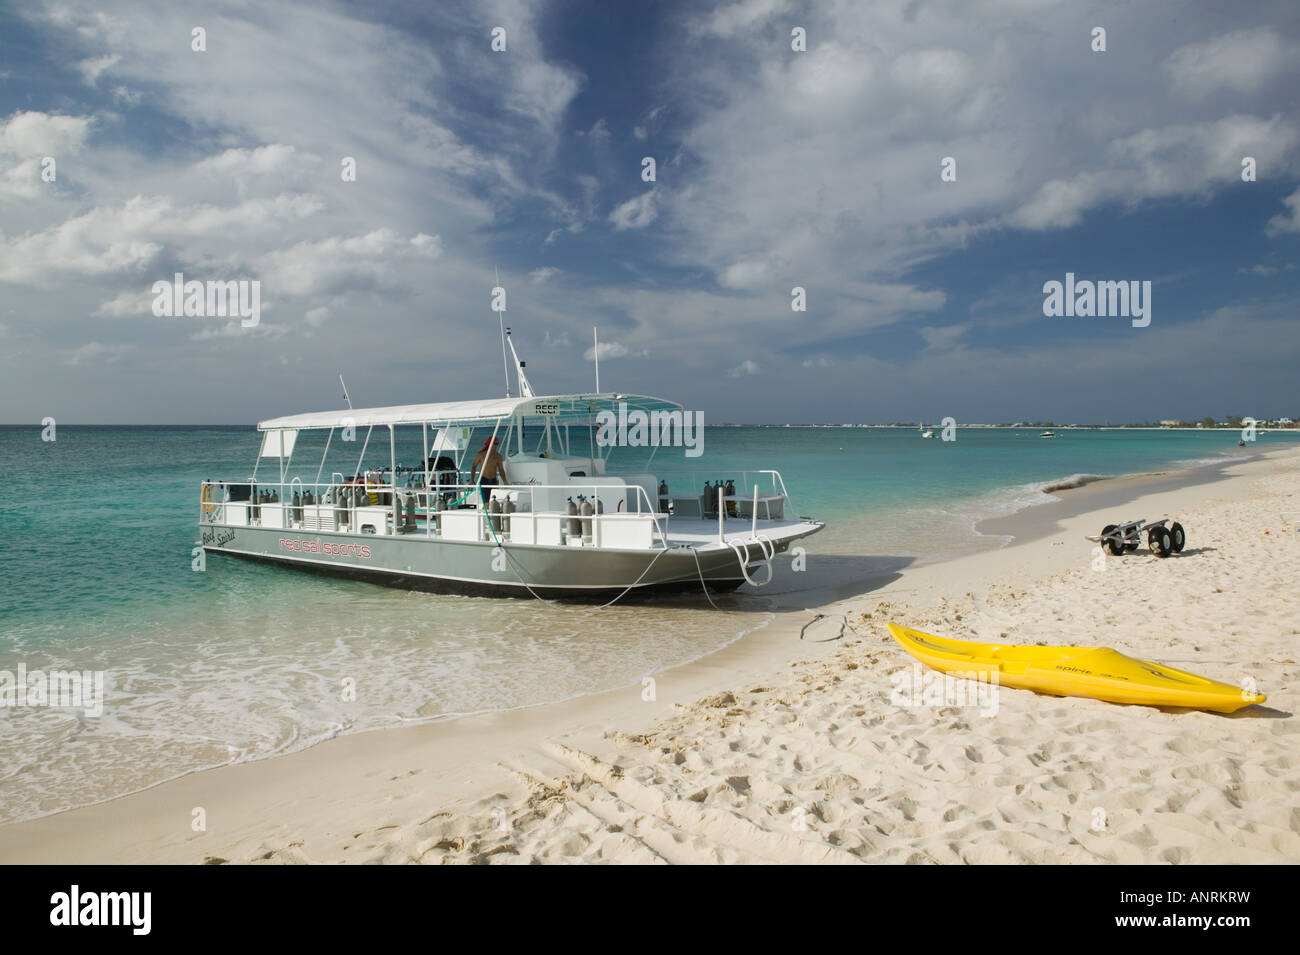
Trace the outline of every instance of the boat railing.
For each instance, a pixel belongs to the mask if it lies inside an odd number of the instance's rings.
[[[760,503],[779,500],[780,511],[774,503],[769,512],[784,515],[786,503],[793,512],[793,505],[780,471],[772,469],[742,470],[738,471],[725,469],[699,471],[682,469],[657,471],[655,475],[669,486],[669,497],[678,504],[699,500],[702,511],[709,513],[716,508],[716,490],[710,486],[708,497],[705,496],[702,482],[734,480],[735,494],[723,496],[728,505],[742,505],[751,500],[756,489],[761,496]]]
[[[203,524],[257,527],[323,533],[352,533],[435,537],[445,539],[549,544],[572,543],[616,547],[668,547],[667,514],[657,512],[653,498],[639,484],[497,484],[441,483],[429,488],[420,483],[398,486],[359,479],[308,483],[297,477],[287,482],[242,481],[201,483],[200,519]],[[614,493],[621,494],[619,511],[600,510],[593,504],[593,514],[569,514],[565,509],[534,510],[537,492],[553,492],[598,502]]]

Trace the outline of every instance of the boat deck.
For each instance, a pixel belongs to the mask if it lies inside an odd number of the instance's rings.
[[[674,517],[668,519],[665,530],[669,545],[700,548],[718,544],[719,528],[717,520],[684,518]],[[758,524],[758,534],[774,541],[804,536],[822,525],[816,522],[805,520],[760,520]],[[752,525],[750,520],[739,518],[725,520],[723,527],[723,540],[743,543],[752,539]]]

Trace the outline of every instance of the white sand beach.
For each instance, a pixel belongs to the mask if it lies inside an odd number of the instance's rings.
[[[1125,479],[1057,493],[1074,514],[996,552],[908,569],[864,594],[819,607],[786,609],[773,624],[693,664],[656,674],[652,693],[641,685],[538,708],[338,738],[295,754],[198,773],[110,802],[0,828],[0,862],[457,863],[1283,863],[1300,861],[1300,730],[1294,716],[1300,642],[1300,453],[1298,448],[1231,465],[1222,480],[1171,487],[1171,477]],[[1249,678],[1270,699],[1232,715],[1130,706],[1000,688],[994,715],[969,706],[903,706],[891,701],[891,677],[914,664],[884,628],[890,619],[943,636],[1011,643],[1100,645],[1235,684]],[[1176,517],[1188,530],[1187,550],[1164,560],[1142,551],[1101,561],[1084,536],[1121,517]]]

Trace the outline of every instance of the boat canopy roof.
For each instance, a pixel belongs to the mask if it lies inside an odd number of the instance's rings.
[[[681,404],[654,397],[613,393],[502,398],[316,412],[273,418],[258,422],[258,431],[325,429],[347,426],[359,427],[430,424],[460,426],[490,423],[513,416],[521,418],[542,417],[557,420],[587,419],[603,410],[617,410],[622,404],[630,411],[681,411]]]

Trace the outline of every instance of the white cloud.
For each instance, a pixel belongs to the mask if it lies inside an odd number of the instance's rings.
[[[532,270],[529,274],[531,281],[538,284],[546,282],[561,272],[557,268],[546,266]]]
[[[254,232],[315,214],[321,207],[321,200],[314,196],[282,195],[267,199],[251,199],[233,206],[198,205],[178,208],[170,197],[137,195],[119,206],[103,206],[66,220],[52,228],[22,236],[10,241],[0,235],[0,280],[26,284],[48,284],[60,273],[92,276],[142,269],[154,261],[170,241],[186,237],[235,237],[245,243]]]
[[[759,257],[752,257],[732,264],[723,269],[719,275],[719,283],[724,287],[732,289],[743,289],[756,288],[765,284],[768,278],[768,264],[765,258]]]
[[[648,357],[649,353],[647,349],[635,349],[617,341],[600,341],[599,346],[599,356],[602,360],[612,358],[636,357],[641,358]],[[585,361],[593,361],[597,350],[589,346],[585,351],[583,356]]]
[[[255,175],[263,175],[280,171],[295,161],[306,164],[319,164],[319,157],[298,155],[292,145],[275,143],[253,148],[230,148],[217,155],[202,160],[194,164],[193,171],[198,174],[209,176],[240,177]]]
[[[1288,210],[1271,218],[1267,225],[1267,233],[1271,236],[1300,232],[1300,188],[1282,201]]]
[[[1194,99],[1201,99],[1221,89],[1227,89],[1240,94],[1254,94],[1269,81],[1289,67],[1294,68],[1300,48],[1282,38],[1271,27],[1238,30],[1203,42],[1184,45],[1169,55],[1162,64],[1174,88],[1180,93]]]
[[[181,320],[201,323],[199,328],[187,336],[188,340],[198,342],[242,339],[249,337],[276,339],[282,338],[290,332],[290,326],[260,322],[256,325],[244,326],[238,318],[226,320],[207,318],[205,319],[181,319]]]
[[[35,198],[42,194],[42,189],[52,189],[53,185],[42,181],[42,161],[34,157],[19,162],[6,169],[0,170],[0,198]]]
[[[638,123],[634,125],[632,132],[634,137],[638,140],[646,140],[654,126],[658,125],[658,120],[665,111],[666,107],[658,104],[645,112]]]
[[[1142,59],[1087,54],[1087,30],[1074,57],[1061,2],[924,3],[811,5],[787,16],[776,3],[728,4],[682,33],[678,58],[666,68],[671,101],[692,124],[681,132],[684,157],[679,182],[657,194],[658,223],[674,237],[665,256],[678,267],[709,269],[724,288],[767,298],[800,284],[809,290],[808,327],[851,328],[854,315],[850,284],[904,285],[908,269],[1008,228],[1034,230],[1071,227],[1097,208],[1169,199],[1206,199],[1240,183],[1241,156],[1252,155],[1274,180],[1300,174],[1300,123],[1294,108],[1278,96],[1236,106],[1235,116],[1195,108],[1150,77],[1150,62],[1166,59],[1187,33],[1172,31],[1152,10],[1131,6],[1108,13],[1111,43],[1145,51]],[[809,52],[790,51],[787,23],[807,26]],[[958,159],[958,181],[941,183],[938,164],[945,155]]]
[[[768,21],[778,13],[783,13],[792,9],[789,0],[738,0],[721,6],[705,19],[702,28],[706,32],[722,37],[730,37],[742,32],[752,30]]]
[[[390,284],[396,276],[402,260],[410,258],[435,259],[442,253],[439,237],[420,234],[406,240],[391,229],[381,228],[360,236],[333,236],[325,239],[303,241],[287,249],[274,251],[263,257],[260,262],[264,292],[301,296],[338,290],[350,285],[379,286]]]
[[[639,229],[648,226],[657,218],[658,213],[655,203],[655,190],[651,190],[617,205],[608,218],[616,230]]]
[[[111,89],[111,94],[115,102],[127,107],[133,107],[139,105],[143,98],[142,94],[123,85],[117,85]]]
[[[1023,205],[1006,218],[1011,225],[1033,230],[1064,228],[1078,224],[1089,210],[1107,202],[1120,201],[1132,205],[1142,200],[1184,196],[1204,196],[1228,184],[1240,181],[1241,157],[1251,155],[1262,165],[1284,169],[1295,163],[1290,155],[1300,143],[1300,130],[1295,121],[1276,116],[1267,120],[1247,115],[1233,115],[1211,122],[1173,125],[1139,131],[1111,142],[1102,156],[1105,169],[1080,173],[1067,180],[1049,180]]]
[[[969,328],[966,324],[938,327],[922,327],[917,329],[925,342],[927,351],[947,350],[956,347],[959,339],[963,337]]]
[[[0,152],[25,157],[77,153],[83,146],[93,124],[89,117],[68,116],[31,111],[13,113],[0,127]]]
[[[153,303],[155,296],[152,290],[152,283],[141,282],[138,288],[121,292],[112,299],[101,303],[93,314],[100,316],[117,317],[132,315],[139,316],[151,316]]]
[[[80,61],[77,66],[86,84],[92,86],[96,86],[101,75],[120,61],[121,57],[116,54],[109,54],[102,56]]]
[[[118,362],[132,351],[132,347],[124,344],[109,344],[97,342],[88,342],[78,347],[65,353],[64,360],[66,364],[74,366],[99,365]]]
[[[181,8],[106,8],[92,0],[35,1],[16,9],[74,82],[63,87],[101,104],[106,96],[78,86],[93,60],[121,57],[91,71],[99,89],[124,90],[100,115],[0,121],[0,276],[6,321],[55,367],[68,346],[94,338],[105,317],[135,314],[141,287],[180,268],[196,277],[262,276],[267,307],[279,295],[304,362],[335,363],[339,348],[377,376],[366,391],[424,386],[392,343],[448,333],[499,362],[494,326],[478,331],[497,240],[589,242],[621,277],[601,285],[602,264],[560,283],[548,267],[529,272],[528,315],[556,346],[543,353],[557,383],[580,366],[594,320],[609,324],[624,355],[664,355],[664,386],[727,402],[749,389],[728,387],[727,371],[748,375],[735,347],[776,380],[800,381],[804,355],[828,355],[824,382],[866,386],[858,343],[865,330],[904,320],[919,328],[941,324],[947,272],[913,267],[1007,229],[1048,229],[1079,222],[1095,209],[1169,197],[1208,198],[1239,185],[1240,150],[1260,160],[1261,178],[1294,189],[1300,154],[1294,101],[1277,95],[1288,66],[1232,74],[1216,87],[1178,86],[1176,46],[1205,38],[1214,18],[1185,18],[1176,28],[1141,4],[1118,5],[1107,14],[1112,54],[1084,55],[1087,31],[1070,38],[1066,5],[1027,0],[798,4],[761,0],[728,3],[666,23],[651,110],[606,116],[675,170],[672,184],[625,202],[607,181],[569,167],[574,97],[586,79],[573,66],[547,64],[538,28],[555,8],[512,0],[425,11],[438,40],[375,22],[367,9],[285,1],[249,12],[237,6],[209,25],[209,53],[199,59],[185,44],[193,14]],[[138,390],[213,380],[223,371],[193,352],[166,355],[141,345],[133,355],[156,371]],[[111,111],[144,98],[159,128],[185,131],[160,142]],[[920,352],[930,369],[975,346],[942,327],[950,345]],[[162,334],[219,337],[232,355],[250,338],[200,325]],[[443,380],[466,393],[478,387],[474,354]],[[58,187],[39,185],[33,156],[60,156]],[[509,53],[490,54],[482,22],[509,27]],[[939,183],[938,159],[953,154],[961,164],[958,183]],[[252,347],[239,354],[251,377],[274,357]],[[1273,234],[1294,230],[1300,215],[1289,198]],[[789,26],[808,27],[809,52],[790,51]],[[357,156],[359,182],[340,182],[338,159]],[[791,314],[790,287],[808,288],[809,312]],[[19,396],[48,385],[31,376],[5,385]],[[660,262],[638,262],[619,245],[653,249]],[[1030,372],[1061,358],[1057,348],[1025,361]],[[386,334],[367,334],[358,318],[379,314]],[[588,223],[608,223],[606,237],[581,235]],[[240,395],[251,418],[256,385]],[[520,316],[515,331],[535,344]],[[660,143],[670,114],[672,140]]]
[[[607,146],[613,136],[605,119],[602,117],[596,121],[590,129],[586,131],[585,136],[590,142],[597,146]]]
[[[759,374],[760,370],[760,365],[751,359],[747,359],[728,371],[728,377],[733,378],[737,378],[745,376],[753,376]]]
[[[492,232],[518,208],[555,214],[555,225],[576,231],[602,216],[596,187],[587,207],[551,190],[568,108],[584,77],[569,64],[548,64],[539,33],[546,10],[525,0],[492,0],[436,6],[419,14],[429,31],[411,31],[381,10],[287,0],[270,6],[230,8],[208,20],[208,53],[191,53],[188,40],[195,13],[182,5],[105,7],[94,0],[37,0],[17,10],[67,95],[59,112],[104,111],[81,117],[22,112],[0,116],[0,316],[51,366],[113,317],[137,315],[143,289],[179,270],[195,278],[261,278],[264,314],[279,300],[303,360],[336,363],[343,347],[350,362],[383,376],[372,389],[428,385],[423,377],[395,381],[390,366],[406,357],[393,343],[454,334],[466,358],[441,379],[447,388],[476,389],[477,350],[496,347],[495,336],[465,330],[465,316],[480,312],[490,277]],[[197,395],[196,381],[216,383],[223,371],[189,340],[217,338],[253,373],[275,357],[249,346],[266,338],[174,322],[119,359],[117,377],[139,370],[133,389],[112,389],[112,378],[83,379],[60,394],[80,392],[90,420],[100,406],[88,395],[123,392],[115,405],[123,412],[144,395]],[[55,383],[26,377],[0,388],[7,408],[10,395],[45,394]],[[32,159],[49,154],[59,158],[58,184],[40,184]],[[492,54],[483,22],[509,27],[509,53]],[[561,334],[567,325],[548,311],[545,283],[537,285],[537,310]],[[196,399],[182,397],[174,413],[199,421],[208,413]],[[124,122],[119,111],[142,101],[149,107],[148,123]],[[357,157],[357,182],[341,182],[339,159]],[[256,386],[242,395],[248,417],[263,401]],[[560,351],[556,360],[580,366],[580,351]],[[20,104],[39,86],[25,87],[10,99]],[[372,316],[382,316],[384,334],[374,334]],[[436,233],[457,238],[446,252]],[[14,191],[40,200],[12,201]],[[113,325],[134,334],[134,322]]]

